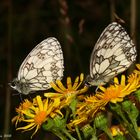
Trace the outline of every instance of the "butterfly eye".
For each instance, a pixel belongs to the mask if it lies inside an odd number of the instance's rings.
[[[15,80],[11,81],[10,83],[8,83],[10,87],[12,87],[14,90],[16,87],[16,81]]]
[[[15,82],[13,81],[8,84],[12,87],[15,87]]]

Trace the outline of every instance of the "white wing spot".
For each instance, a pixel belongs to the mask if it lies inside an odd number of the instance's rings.
[[[109,63],[108,59],[106,59],[102,62],[100,63],[102,64],[100,64],[98,73],[100,74],[104,72],[108,67],[110,63]]]

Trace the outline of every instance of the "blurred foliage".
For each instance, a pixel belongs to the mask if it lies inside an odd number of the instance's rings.
[[[0,5],[0,55],[0,71],[1,75],[0,80],[1,95],[0,102],[0,107],[1,111],[0,120],[2,121],[4,117],[4,111],[3,106],[5,106],[5,90],[7,87],[7,51],[8,46],[10,43],[12,58],[11,57],[12,66],[11,73],[13,78],[16,76],[18,69],[24,59],[31,50],[35,46],[44,39],[50,36],[53,36],[57,38],[61,44],[64,53],[65,69],[65,77],[69,75],[72,77],[82,72],[88,75],[89,71],[89,65],[90,55],[93,48],[99,36],[104,28],[111,22],[110,5],[110,0],[85,0],[68,0],[70,1],[62,0],[23,0],[16,0],[12,1],[8,0],[1,0]],[[129,33],[130,25],[130,1],[126,0],[115,0],[115,11],[118,15],[118,16],[124,20],[126,24],[124,25]],[[137,46],[139,45],[140,35],[139,36],[140,24],[139,26],[140,19],[137,18]],[[15,106],[19,99],[19,97],[12,98],[12,106]],[[139,10],[136,17],[139,17],[140,12]],[[2,130],[2,124],[0,127],[0,133]],[[139,0],[137,5],[140,5]],[[17,137],[13,139],[18,139]]]

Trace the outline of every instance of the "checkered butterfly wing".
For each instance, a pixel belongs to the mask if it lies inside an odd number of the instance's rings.
[[[51,87],[49,83],[58,79],[62,79],[63,75],[64,66],[63,65],[63,55],[60,44],[59,43],[56,38],[52,37],[51,37],[44,40],[35,47],[28,55],[23,62],[19,69],[17,78],[13,80],[11,87],[15,89],[19,92],[24,94],[28,94],[31,92],[42,90],[46,90],[50,88]]]
[[[108,81],[118,74],[126,70],[136,59],[136,50],[135,46],[127,33],[121,25],[116,22],[112,22],[114,23],[109,24],[102,33],[97,42],[95,45],[95,46],[91,55],[90,64],[90,74],[87,78],[87,82],[91,85],[96,85],[94,86],[102,85],[106,84]]]

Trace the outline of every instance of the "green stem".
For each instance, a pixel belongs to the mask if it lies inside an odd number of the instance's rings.
[[[108,136],[111,140],[114,140],[111,133],[107,127],[102,129]]]
[[[131,121],[134,127],[135,132],[136,130],[137,138],[140,139],[140,130],[139,132],[138,127],[136,121],[134,121],[131,117]]]
[[[62,129],[62,132],[71,140],[77,140],[75,138],[71,136],[71,135],[66,129]]]
[[[61,132],[57,131],[52,130],[54,131],[50,131],[62,140],[67,140],[67,139]]]
[[[96,127],[94,123],[93,128],[94,132],[93,132],[91,140],[98,140],[97,136],[96,135]]]
[[[123,117],[121,115],[119,116],[116,115],[117,120],[120,122],[120,124],[122,124],[124,128],[126,128],[127,130],[129,130],[129,132],[132,132],[130,131],[131,128],[130,128],[130,125],[126,119]],[[134,140],[134,138],[133,135],[131,133],[128,134],[131,136],[132,140]],[[123,119],[121,120],[121,119]],[[124,120],[122,121],[122,120]]]
[[[65,120],[67,121],[68,117],[69,117],[70,109],[68,107],[66,110]]]
[[[73,100],[70,105],[70,107],[72,111],[73,120],[75,120],[76,116],[76,112],[75,114],[76,110],[76,106],[78,101],[77,100],[75,95],[73,99]],[[79,140],[82,140],[79,130],[80,129],[76,126],[75,125],[75,129]]]
[[[76,125],[75,129],[78,136],[79,140],[82,140],[79,130],[79,129]]]
[[[124,122],[123,124],[125,128],[127,128],[129,132],[129,134],[133,140],[135,140],[135,136],[134,138],[135,134],[135,133],[131,126],[131,125],[127,120],[121,112],[120,114],[119,114],[122,119]]]

